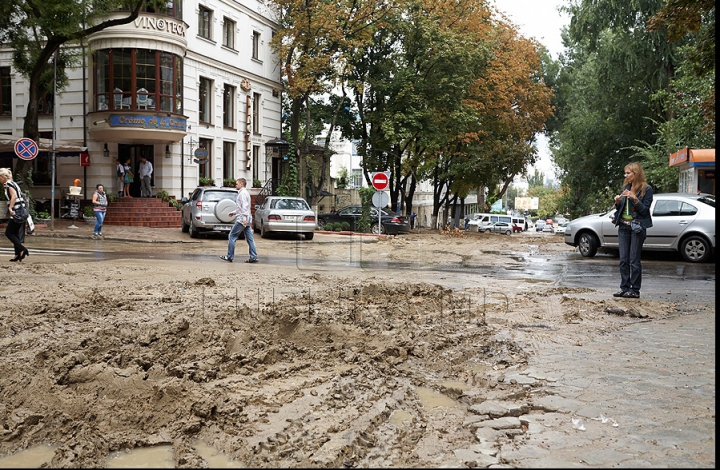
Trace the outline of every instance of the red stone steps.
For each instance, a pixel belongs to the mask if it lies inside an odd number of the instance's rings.
[[[108,204],[108,211],[104,224],[111,225],[138,226],[146,227],[169,228],[181,227],[182,223],[181,217],[181,213],[173,206],[159,198],[122,198]]]

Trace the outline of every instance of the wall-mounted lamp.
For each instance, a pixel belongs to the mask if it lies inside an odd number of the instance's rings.
[[[171,158],[171,155],[169,145],[166,145],[165,154],[165,158]]]
[[[104,157],[108,158],[110,154],[107,143],[104,144],[103,153]]]

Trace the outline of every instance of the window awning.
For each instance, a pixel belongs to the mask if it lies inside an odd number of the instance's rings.
[[[87,147],[82,146],[80,142],[56,140],[55,145],[56,157],[77,157],[82,153],[87,153]],[[14,150],[15,144],[21,137],[17,137],[9,135],[0,135],[0,158],[13,158],[17,157]],[[52,139],[48,139],[40,138],[38,143],[39,151],[38,156],[50,156],[52,151]]]
[[[715,162],[715,149],[691,149],[686,147],[670,155],[669,160],[669,165],[670,167],[684,163],[704,163]]]

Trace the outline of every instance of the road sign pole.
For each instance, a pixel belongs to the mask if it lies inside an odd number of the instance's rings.
[[[378,213],[378,226],[379,234],[383,233],[382,232],[381,215],[381,213],[382,207],[379,207],[377,211]],[[383,191],[377,191],[377,193],[381,193]]]

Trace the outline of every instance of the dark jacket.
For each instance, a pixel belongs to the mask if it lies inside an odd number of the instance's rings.
[[[639,193],[637,194],[638,202],[632,204],[632,215],[634,220],[637,220],[644,229],[649,228],[653,226],[650,212],[650,208],[653,200],[653,190],[648,184],[645,189],[645,195],[643,196]],[[627,197],[623,197],[616,205],[616,211],[613,217],[614,225],[617,226],[620,224],[621,215],[626,203],[629,202]],[[627,189],[627,190],[631,189],[631,185],[627,185],[623,190]]]

